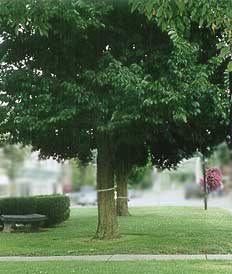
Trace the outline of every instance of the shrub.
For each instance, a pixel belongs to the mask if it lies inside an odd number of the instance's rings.
[[[6,198],[0,199],[0,215],[5,215],[3,214],[10,215],[18,215],[31,214],[35,213],[36,209],[36,205],[34,199],[34,197],[8,197],[10,198]]]
[[[68,219],[70,214],[70,202],[69,197],[62,195],[47,195],[45,196],[37,196],[36,199],[36,213],[46,215],[48,219],[45,223],[45,226],[52,226],[60,223]]]
[[[0,215],[23,215],[36,213],[46,215],[48,219],[44,224],[44,227],[53,226],[62,222],[68,219],[70,214],[70,202],[69,197],[62,195],[43,195],[45,196],[21,197],[16,197],[4,198],[0,199]]]

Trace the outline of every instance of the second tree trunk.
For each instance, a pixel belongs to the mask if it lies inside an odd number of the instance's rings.
[[[117,215],[120,216],[127,216],[131,214],[129,214],[128,203],[128,182],[127,184],[128,176],[128,172],[126,167],[124,163],[122,161],[120,164],[119,162],[115,172],[116,177],[117,189]]]

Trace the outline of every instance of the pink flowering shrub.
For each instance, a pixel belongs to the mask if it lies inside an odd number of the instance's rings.
[[[220,170],[216,167],[214,167],[206,170],[206,182],[208,191],[214,191],[221,187],[222,182],[222,178]],[[200,181],[200,184],[203,188],[204,186],[204,181],[202,178]]]

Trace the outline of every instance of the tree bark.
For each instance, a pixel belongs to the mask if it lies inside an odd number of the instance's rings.
[[[113,163],[111,145],[109,136],[105,134],[100,134],[102,135],[98,136],[97,143],[98,152],[97,159],[97,178],[98,200],[98,225],[96,235],[96,239],[114,239],[119,237],[116,210],[114,194],[114,182]]]
[[[127,182],[128,176],[128,172],[123,162],[119,163],[115,163],[118,165],[115,172],[116,176],[117,190],[117,215],[120,216],[129,216],[128,201],[128,186]]]

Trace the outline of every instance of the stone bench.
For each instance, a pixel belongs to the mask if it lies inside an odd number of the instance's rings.
[[[17,224],[28,225],[30,225],[30,231],[38,231],[39,227],[41,227],[43,223],[47,218],[45,215],[37,214],[31,214],[29,215],[1,215],[0,218],[4,225],[3,230],[3,232],[12,232],[15,228]]]

